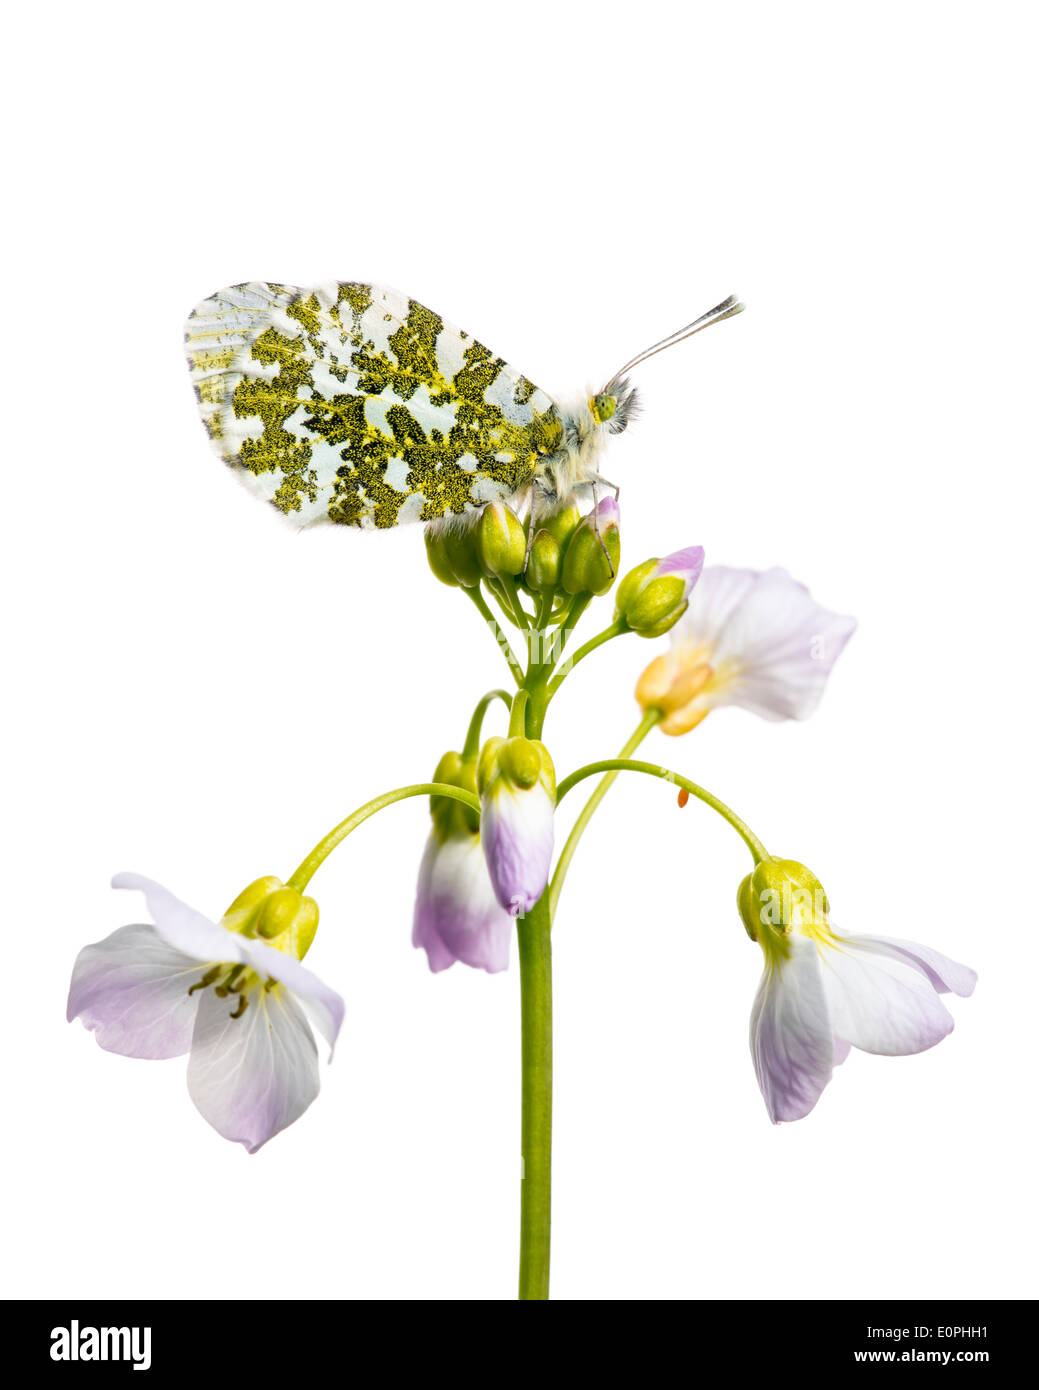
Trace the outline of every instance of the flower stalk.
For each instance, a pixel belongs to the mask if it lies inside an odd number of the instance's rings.
[[[287,885],[302,892],[306,888],[314,874],[338,845],[368,818],[396,802],[416,796],[442,796],[455,799],[479,812],[480,806],[478,798],[471,792],[447,784],[427,782],[406,786],[379,796],[361,806],[326,835],[303,860],[287,881]]]
[[[523,1301],[548,1300],[549,1292],[551,1201],[552,1079],[552,1004],[551,911],[547,890],[529,913],[518,921],[522,1040],[521,1197],[519,1299]]]

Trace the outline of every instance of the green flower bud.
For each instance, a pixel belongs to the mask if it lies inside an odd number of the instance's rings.
[[[428,562],[435,576],[445,584],[470,588],[477,586],[483,577],[476,545],[476,527],[467,523],[426,528],[425,535]]]
[[[445,544],[445,532],[441,529],[434,530],[426,528],[424,536],[429,566],[436,578],[446,585],[455,587],[460,584],[448,557]]]
[[[511,509],[501,504],[495,503],[484,507],[476,527],[478,554],[484,573],[492,577],[514,577],[522,572],[526,555],[526,535],[522,525]]]
[[[828,915],[829,904],[820,881],[811,871],[797,861],[781,859],[768,859],[759,864],[740,884],[737,895],[737,904],[741,919],[749,937],[760,944],[770,958],[783,959],[789,954],[789,936],[796,930],[808,935],[829,937]]]
[[[549,517],[539,522],[539,530],[544,529],[558,542],[561,553],[565,551],[568,541],[581,522],[581,515],[576,505],[572,503],[554,512]]]
[[[690,547],[665,558],[646,561],[627,574],[617,589],[615,621],[622,621],[628,629],[645,637],[657,637],[668,631],[687,609],[689,593],[702,571],[704,554],[701,547]]]
[[[570,539],[564,554],[562,574],[563,587],[572,595],[587,593],[601,595],[607,592],[615,580],[620,558],[619,514],[615,500],[607,497],[591,512],[584,517]]]
[[[540,529],[536,534],[532,543],[526,575],[526,588],[537,593],[549,591],[558,586],[561,567],[561,550],[559,542],[548,529]]]

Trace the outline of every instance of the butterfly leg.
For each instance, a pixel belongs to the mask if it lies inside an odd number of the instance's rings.
[[[607,559],[610,570],[611,578],[615,577],[613,562],[600,531],[598,521],[598,483],[603,482],[606,486],[615,488],[615,496],[619,491],[616,486],[597,476],[591,479],[591,485],[593,501],[594,521],[594,529],[600,545]]]
[[[536,506],[538,483],[536,478],[531,481],[531,494],[527,542],[523,567],[521,577],[525,580],[536,529]]]

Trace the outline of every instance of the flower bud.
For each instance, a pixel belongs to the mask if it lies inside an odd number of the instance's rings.
[[[782,859],[766,859],[742,880],[738,890],[737,903],[742,922],[751,940],[757,941],[769,957],[783,959],[789,954],[789,937],[795,929],[809,935],[820,932],[828,934],[828,901],[819,879],[808,869],[797,861]]]
[[[477,551],[484,573],[491,577],[514,577],[522,572],[526,555],[526,535],[522,525],[510,508],[498,503],[486,505],[481,513],[476,528]]]
[[[433,826],[420,867],[413,920],[412,945],[425,950],[431,971],[438,972],[458,962],[493,973],[507,968],[512,926],[511,918],[498,903],[481,850],[478,812],[452,798],[438,795],[430,798]],[[476,792],[476,760],[452,751],[442,756],[433,780]]]
[[[482,809],[481,837],[489,875],[499,903],[514,917],[530,910],[541,896],[547,882],[554,840],[555,772],[549,752],[541,742],[520,737],[508,738],[496,737],[488,740],[480,754],[478,778]]]
[[[628,629],[645,637],[657,637],[668,631],[687,610],[689,593],[698,579],[703,568],[704,552],[702,547],[690,547],[663,558],[648,560],[628,573],[617,588],[615,621],[623,621]]]
[[[613,497],[602,499],[596,508],[584,517],[570,538],[564,554],[562,576],[563,587],[572,595],[586,593],[604,595],[614,583],[620,558],[619,509]]]
[[[467,521],[446,523],[425,528],[425,537],[428,562],[433,573],[444,584],[469,588],[476,587],[483,577],[476,545],[476,527]]]
[[[576,505],[572,503],[554,512],[546,519],[539,521],[539,529],[545,529],[558,543],[562,554],[565,550],[570,538],[581,522],[581,515]]]
[[[535,535],[531,548],[529,561],[525,578],[526,587],[533,592],[538,593],[552,590],[558,585],[561,568],[561,549],[559,543],[548,529],[540,529]]]

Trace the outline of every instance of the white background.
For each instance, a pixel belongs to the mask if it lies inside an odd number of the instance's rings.
[[[991,4],[283,5],[62,5],[20,14],[9,31],[4,449],[5,650],[4,1278],[9,1296],[511,1298],[514,1287],[519,1189],[518,977],[455,969],[434,978],[409,942],[414,878],[429,819],[421,801],[394,808],[360,830],[315,879],[324,924],[308,962],[347,997],[347,1024],[317,1103],[255,1158],[218,1137],[191,1107],[181,1062],[143,1063],[107,1054],[62,1015],[76,950],[141,914],[140,901],[107,888],[113,871],[143,871],[214,916],[257,874],[284,874],[337,819],[378,791],[427,776],[505,666],[466,602],[428,576],[419,529],[375,536],[287,529],[210,455],[181,358],[182,318],[207,293],[240,280],[370,279],[401,287],[473,332],[555,395],[601,383],[624,358],[737,289],[749,311],[642,368],[645,415],[612,449],[627,563],[700,542],[715,563],[788,566],[822,602],[861,621],[813,719],[779,726],[723,710],[681,742],[654,735],[645,747],[729,800],[775,851],[808,861],[825,882],[839,927],[920,938],[979,969],[976,997],[951,1001],[957,1031],[932,1052],[899,1060],[852,1054],[809,1119],[773,1129],[757,1092],[745,1035],[761,962],[733,910],[747,854],[723,822],[648,779],[619,782],[588,834],[564,893],[556,931],[555,1297],[569,1299],[1034,1296],[1035,1288],[1032,750],[1035,324],[1029,6]],[[620,746],[637,718],[630,688],[657,645],[630,637],[575,672],[546,728],[560,773]]]

